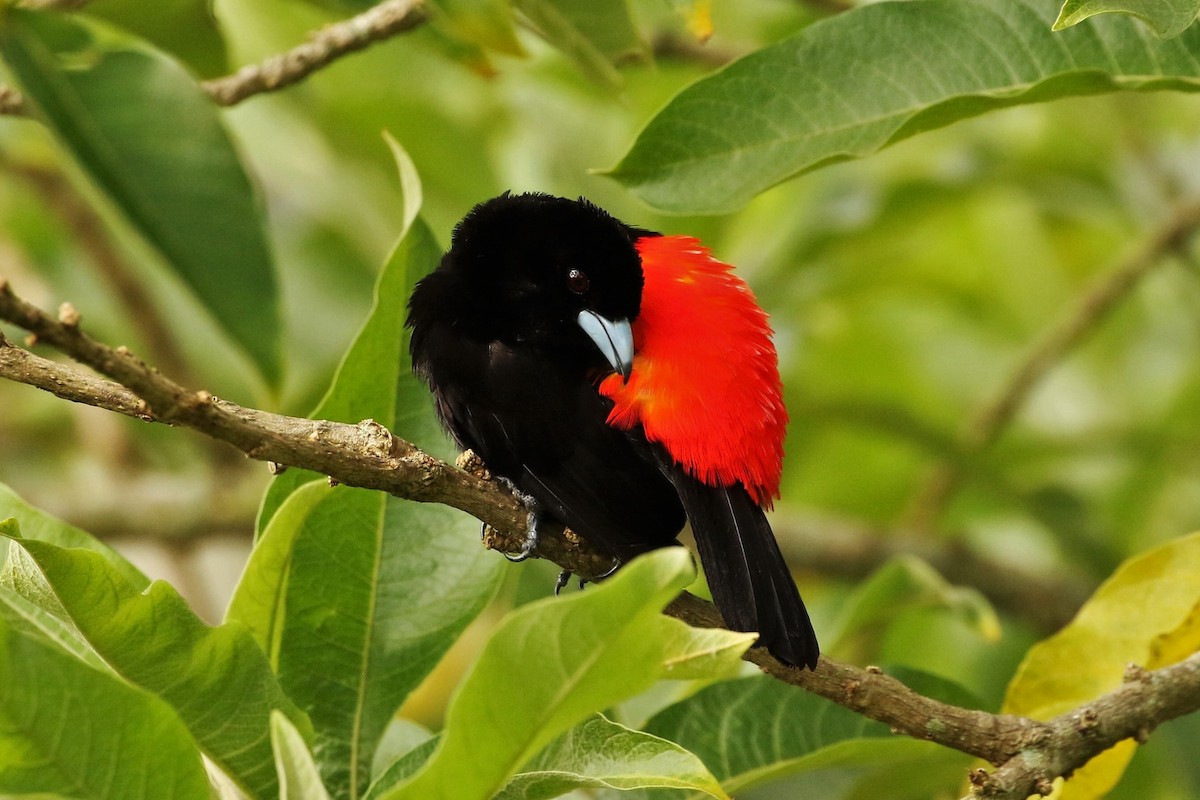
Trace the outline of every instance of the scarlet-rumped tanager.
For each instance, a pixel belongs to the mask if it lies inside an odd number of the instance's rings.
[[[624,224],[592,204],[539,194],[505,194],[476,206],[455,228],[451,247],[436,270],[417,284],[409,304],[413,368],[429,383],[440,419],[459,444],[476,452],[490,470],[530,498],[532,506],[623,560],[674,543],[686,520],[690,523],[712,595],[730,629],[759,632],[759,643],[788,665],[815,667],[819,650],[809,618],[765,515],[779,491],[787,413],[783,403],[776,353],[766,315],[745,283],[692,237],[661,235]]]

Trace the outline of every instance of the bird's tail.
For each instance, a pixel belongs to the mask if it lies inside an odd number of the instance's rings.
[[[677,469],[672,477],[691,525],[712,596],[728,627],[734,630],[759,632],[759,640],[776,658],[791,665],[815,668],[820,649],[808,614],[763,511],[742,486],[711,487]]]

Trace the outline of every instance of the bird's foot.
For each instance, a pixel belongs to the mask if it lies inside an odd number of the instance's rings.
[[[535,552],[540,539],[540,525],[543,511],[540,503],[533,496],[523,492],[509,479],[497,476],[497,480],[505,484],[516,497],[521,500],[529,512],[527,518],[526,537],[516,554],[501,551],[502,555],[511,562],[517,563],[526,560]]]

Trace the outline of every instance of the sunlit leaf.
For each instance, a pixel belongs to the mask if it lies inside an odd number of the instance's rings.
[[[1077,707],[1120,686],[1128,663],[1152,669],[1170,665],[1200,648],[1200,532],[1175,540],[1125,562],[1095,593],[1066,628],[1031,649],[1010,685],[1002,711],[1046,720]],[[1055,798],[1070,800],[1102,796],[1118,782],[1137,745],[1128,739],[1096,757],[1056,790]]]
[[[531,603],[510,614],[498,628],[452,700],[438,747],[423,769],[409,781],[381,795],[389,800],[442,798],[464,800],[491,798],[524,763],[555,737],[596,711],[648,687],[661,676],[672,654],[664,651],[662,608],[695,576],[690,556],[680,548],[666,548],[635,559],[607,581],[583,593]]]
[[[139,590],[149,585],[149,579],[134,565],[114,549],[82,530],[28,504],[9,487],[0,484],[0,521],[11,516],[19,523],[20,535],[25,538],[38,540],[64,547],[89,549],[102,555],[123,578]],[[7,544],[4,540],[0,540],[0,556]],[[16,533],[15,527],[9,533]]]
[[[727,797],[717,781],[694,754],[667,740],[623,726],[598,714],[589,718],[552,742],[534,758],[495,796],[497,800],[550,800],[574,790],[591,788],[632,789],[667,788],[688,790],[717,798]]]
[[[372,309],[339,366],[326,394],[309,417],[351,423],[371,418],[389,427],[394,433],[431,451],[446,451],[446,437],[438,425],[427,388],[413,375],[408,349],[409,333],[404,323],[409,295],[417,281],[437,266],[442,253],[431,231],[417,215],[421,204],[420,185],[411,161],[402,147],[390,145],[397,161],[401,187],[404,191],[401,234],[377,280]],[[303,484],[324,477],[305,470],[290,469],[276,478],[268,489],[259,512],[258,527],[260,534],[286,497]]]
[[[1139,18],[1148,24],[1159,37],[1168,38],[1179,35],[1194,22],[1200,11],[1200,0],[1066,0],[1053,27],[1057,31],[1077,24],[1097,14],[1112,13],[1124,13]]]
[[[330,796],[323,785],[312,755],[303,737],[288,718],[278,711],[271,711],[271,736],[280,788],[279,800],[330,800]]]

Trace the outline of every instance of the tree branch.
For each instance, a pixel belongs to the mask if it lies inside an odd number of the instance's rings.
[[[136,418],[184,426],[235,446],[252,458],[315,470],[347,485],[379,490],[412,500],[444,503],[470,513],[498,530],[493,544],[514,550],[524,538],[529,511],[500,483],[442,463],[370,420],[354,424],[302,419],[249,409],[176,384],[123,348],[111,348],[81,331],[79,313],[69,304],[62,305],[57,319],[15,295],[0,277],[0,318],[24,328],[36,339],[97,370],[111,380],[93,377],[33,354],[0,336],[0,377],[32,385],[69,400],[91,404]],[[1200,709],[1200,655],[1154,673],[1132,668],[1129,681],[1119,689],[1050,722],[956,707],[922,696],[875,668],[862,669],[823,657],[813,672],[783,665],[762,648],[752,648],[745,657],[768,674],[889,725],[899,733],[934,742],[980,757],[999,767],[993,774],[975,774],[976,795],[991,798],[1025,797],[1049,778],[1069,773],[1117,741],[1132,736],[1143,738],[1161,722]],[[545,529],[537,554],[581,575],[598,575],[609,566],[610,559],[567,531]],[[668,613],[696,626],[722,626],[719,613],[712,604],[684,593],[667,608]]]
[[[990,775],[979,771],[972,775],[973,795],[990,800],[1023,800],[1032,793],[1045,789],[1059,776],[1069,776],[1099,753],[1126,739],[1144,742],[1160,723],[1200,710],[1200,652],[1180,662],[1155,671],[1148,671],[1132,665],[1126,671],[1124,685],[1079,708],[1055,718],[1045,725],[1042,735],[1029,748],[1016,753]]]
[[[1129,296],[1142,280],[1171,253],[1181,250],[1200,227],[1200,201],[1181,206],[1134,251],[1084,293],[1072,307],[1034,342],[995,396],[980,406],[968,423],[959,440],[959,459],[936,466],[913,500],[906,515],[909,526],[923,530],[931,529],[966,477],[963,465],[990,446],[1002,435],[1041,380],[1073,350],[1093,333],[1120,302]]]
[[[271,57],[258,64],[244,66],[231,75],[202,82],[201,87],[219,106],[233,106],[254,95],[279,90],[299,82],[341,57],[410,30],[425,22],[427,18],[423,0],[386,0],[353,17],[327,26],[310,34],[308,41],[285,52]],[[12,87],[0,85],[0,115],[22,115],[28,112],[20,92]],[[64,9],[73,7],[78,0],[50,0],[42,6]]]

